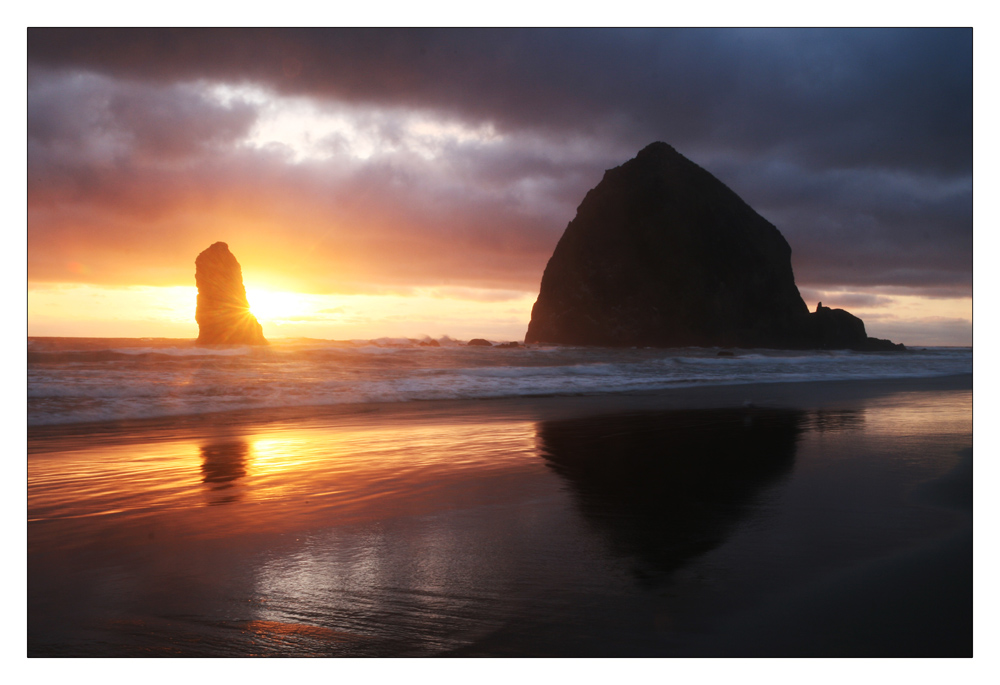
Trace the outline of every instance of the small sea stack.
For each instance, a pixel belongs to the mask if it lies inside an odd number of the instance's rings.
[[[199,326],[198,344],[259,345],[268,344],[262,333],[262,328],[250,310],[240,264],[224,242],[216,242],[199,254],[195,261],[196,269],[195,279],[198,290],[195,318]]]
[[[810,313],[793,279],[791,248],[779,231],[723,183],[665,143],[656,142],[641,150],[634,159],[606,172],[601,182],[588,192],[557,245],[542,276],[539,295],[533,309],[524,342],[603,346],[698,347],[808,349],[901,350],[904,346],[867,336],[862,320],[844,311],[821,307]]]

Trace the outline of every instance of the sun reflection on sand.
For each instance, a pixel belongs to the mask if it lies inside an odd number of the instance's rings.
[[[308,465],[309,461],[308,454],[310,447],[307,441],[301,438],[289,437],[271,437],[254,439],[252,443],[253,463],[253,475],[258,478]]]
[[[894,440],[911,441],[922,441],[929,435],[939,434],[972,433],[972,416],[969,410],[971,393],[967,390],[937,394],[931,397],[914,393],[894,395],[872,404],[867,412],[866,428],[872,435]]]
[[[71,449],[32,457],[28,460],[29,490],[28,496],[29,520],[48,520],[110,515],[114,513],[179,508],[188,502],[192,493],[199,491],[202,480],[200,452],[197,445],[189,442],[174,443],[153,442],[143,445],[124,445],[102,446],[91,449]]]
[[[91,523],[121,531],[133,525],[141,529],[144,512],[168,512],[172,529],[196,537],[224,537],[246,532],[280,531],[316,522],[345,521],[434,509],[442,496],[452,498],[484,473],[513,473],[534,467],[534,435],[531,422],[491,422],[454,425],[403,421],[389,426],[368,420],[345,424],[302,426],[290,424],[247,435],[222,436],[212,439],[180,437],[166,440],[136,434],[136,443],[53,450],[29,458],[29,520],[41,522],[87,517]],[[227,505],[208,518],[196,512],[203,505]],[[484,494],[478,490],[467,495],[471,501]],[[64,542],[74,545],[71,535]]]

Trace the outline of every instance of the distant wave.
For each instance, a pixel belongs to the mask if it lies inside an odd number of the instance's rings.
[[[733,357],[719,357],[717,349],[693,348],[664,350],[587,348],[552,346],[509,349],[467,347],[450,340],[435,348],[407,339],[339,342],[308,340],[278,341],[265,347],[202,348],[190,341],[165,340],[30,339],[28,353],[28,423],[34,425],[124,420],[257,408],[446,399],[469,399],[632,392],[704,385],[942,376],[973,371],[971,348],[924,348],[905,353],[809,352],[766,350],[735,350]]]

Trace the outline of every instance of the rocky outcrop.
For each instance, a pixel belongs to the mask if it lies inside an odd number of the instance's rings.
[[[467,346],[471,346],[492,347],[492,343],[484,339],[477,338],[470,340],[467,344]]]
[[[902,344],[895,344],[890,341],[867,336],[863,321],[845,310],[826,307],[820,301],[815,312],[811,313],[806,321],[806,339],[813,343],[809,346],[821,349],[853,349],[865,351],[885,351],[906,349]]]
[[[263,335],[261,326],[250,311],[240,265],[225,243],[216,242],[196,257],[196,284],[198,289],[196,319],[199,325],[198,344],[224,344],[259,345],[267,343]]]
[[[634,159],[606,172],[602,181],[586,195],[574,218],[567,227],[545,269],[525,341],[584,345],[676,347],[685,346],[888,349],[866,335],[862,321],[840,309],[809,313],[794,282],[789,245],[779,231],[723,183],[661,141],[647,146]]]

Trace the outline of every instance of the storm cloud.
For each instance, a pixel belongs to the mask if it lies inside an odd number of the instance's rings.
[[[165,284],[188,282],[193,256],[216,238],[239,244],[240,259],[311,292],[364,292],[416,286],[534,290],[554,245],[589,188],[651,141],[664,140],[724,181],[787,236],[799,285],[820,290],[894,288],[913,294],[971,294],[972,250],[972,30],[390,30],[30,29],[28,35],[29,278],[36,281]]]

